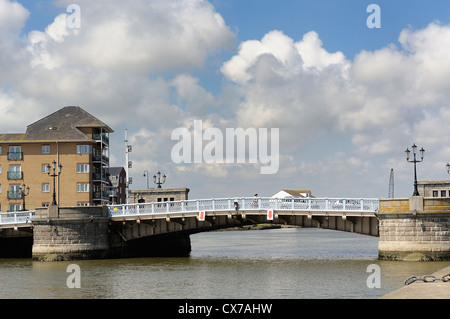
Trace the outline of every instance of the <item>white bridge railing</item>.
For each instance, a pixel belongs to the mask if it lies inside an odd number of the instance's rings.
[[[17,212],[0,213],[0,225],[17,224],[22,224],[31,223],[32,218],[34,217],[35,213],[34,211],[21,211]]]
[[[227,211],[236,210],[236,204],[238,209],[247,211],[252,210],[267,210],[271,209],[281,211],[301,211],[352,212],[363,212],[372,213],[378,211],[379,203],[379,199],[327,198],[259,198],[248,197],[246,198],[237,198],[205,199],[147,203],[112,205],[108,205],[110,217],[132,216],[158,214],[183,213],[206,211]]]
[[[112,205],[108,205],[109,217],[137,216],[157,214],[174,214],[207,211],[232,211],[236,209],[236,204],[238,210],[243,211],[275,210],[279,211],[332,212],[350,212],[373,213],[378,211],[379,205],[379,199],[335,198],[259,198],[248,197],[242,198],[204,199],[191,200],[147,203]],[[0,225],[12,225],[27,224],[31,222],[35,215],[35,211],[22,211],[14,212],[0,213]]]

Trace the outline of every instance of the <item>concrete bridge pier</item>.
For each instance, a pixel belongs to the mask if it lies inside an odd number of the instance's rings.
[[[379,259],[390,260],[419,261],[441,261],[450,260],[450,198],[425,198],[421,196],[414,196],[409,198],[391,199],[380,199],[379,217],[379,230],[380,234],[379,247]]]
[[[36,215],[33,220],[34,230],[33,228],[34,236],[32,250],[32,260],[53,261],[106,258],[109,252],[108,235],[108,224],[109,220],[106,207],[65,207],[51,206],[47,208],[40,208],[36,209]]]
[[[188,256],[191,250],[189,232],[179,232],[155,234],[148,236],[133,237],[123,231],[127,227],[121,223],[111,223],[107,207],[94,206],[82,207],[65,207],[51,206],[37,209],[35,218],[33,220],[33,232],[32,259],[42,261],[56,261],[90,259],[139,257]]]

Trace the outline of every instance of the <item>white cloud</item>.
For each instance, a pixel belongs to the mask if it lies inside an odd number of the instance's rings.
[[[20,3],[14,1],[4,0],[0,0],[0,36],[4,33],[11,32],[17,32],[21,30],[24,26],[27,19],[30,14],[28,10],[23,7]]]
[[[307,161],[314,161],[318,157],[304,152],[304,147],[317,143],[313,153],[322,154],[321,146],[324,140],[334,140],[341,145],[345,145],[341,154],[337,145],[331,149],[337,155],[330,160],[319,160],[321,164],[314,168],[320,171],[319,167],[339,168],[342,172],[341,177],[348,176],[350,187],[357,176],[364,179],[364,174],[355,174],[355,168],[359,167],[359,172],[369,173],[368,168],[385,169],[384,164],[375,164],[376,161],[393,162],[394,157],[403,156],[403,150],[414,142],[424,144],[429,151],[429,160],[438,162],[438,157],[450,156],[449,149],[443,150],[442,145],[446,143],[450,126],[446,109],[450,102],[450,27],[433,23],[421,30],[404,30],[399,37],[400,48],[390,45],[375,51],[362,51],[349,62],[341,52],[331,53],[324,49],[316,32],[308,32],[301,41],[295,42],[281,32],[274,31],[267,34],[260,40],[250,40],[242,43],[237,54],[224,63],[221,70],[226,77],[240,89],[242,102],[236,112],[237,122],[258,127],[280,127],[281,149],[293,155],[295,162],[288,165],[302,167],[302,172],[311,179],[315,175]],[[430,166],[429,175],[440,174],[434,168]],[[380,181],[377,176],[366,174],[375,180]],[[332,180],[342,180],[333,174]],[[284,170],[282,161],[279,174]],[[370,167],[367,161],[373,157]]]
[[[368,190],[360,187],[384,182],[381,170],[386,170],[386,186],[390,165],[402,172],[400,176],[409,178],[409,166],[403,158],[403,150],[414,142],[427,150],[425,164],[430,175],[439,176],[439,163],[450,161],[449,137],[450,115],[448,108],[450,97],[450,27],[433,23],[421,30],[407,29],[400,33],[398,43],[372,51],[362,51],[350,62],[342,52],[328,52],[316,31],[307,32],[298,42],[278,30],[269,32],[259,40],[251,39],[241,43],[236,54],[222,64],[221,73],[228,81],[220,94],[214,96],[191,71],[202,69],[214,53],[234,47],[235,36],[211,3],[205,0],[180,1],[176,0],[135,1],[130,5],[117,0],[79,1],[82,22],[80,29],[67,29],[65,22],[67,14],[60,14],[43,30],[34,30],[21,37],[20,33],[29,15],[28,11],[15,1],[0,0],[0,68],[0,125],[3,131],[24,131],[27,124],[66,105],[80,105],[109,124],[116,132],[114,139],[122,144],[123,129],[128,128],[134,150],[131,155],[134,165],[132,172],[141,181],[143,170],[165,170],[175,186],[189,186],[210,194],[228,188],[229,194],[262,193],[261,188],[276,191],[289,185],[310,188],[324,196],[339,196],[340,189],[363,196]],[[177,127],[191,128],[194,119],[201,119],[206,127],[280,128],[280,170],[268,179],[259,175],[259,165],[244,164],[240,165],[176,165],[170,161],[171,131]],[[121,145],[116,145],[113,150],[118,166],[123,163]],[[62,13],[71,1],[60,0]],[[201,176],[202,184],[195,180],[195,176]]]
[[[66,38],[64,46],[67,50],[67,58],[79,66],[87,66],[103,70],[143,74],[151,72],[161,72],[169,70],[187,70],[202,67],[208,55],[224,48],[232,48],[234,41],[234,35],[226,25],[223,19],[209,2],[201,0],[181,1],[166,1],[162,0],[148,1],[133,1],[132,5],[123,5],[123,1],[110,1],[103,0],[94,2],[84,0],[77,2],[81,10],[81,25],[77,37]],[[54,30],[49,28],[46,32],[60,39],[64,33],[58,28]],[[71,1],[60,1],[61,5],[68,5]]]

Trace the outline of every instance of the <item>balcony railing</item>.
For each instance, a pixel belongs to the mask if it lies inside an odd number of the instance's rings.
[[[7,196],[8,199],[21,199],[22,197],[22,193],[19,191],[8,191]]]
[[[102,192],[98,191],[94,191],[93,194],[93,200],[109,200],[109,192],[106,191]]]
[[[93,139],[97,141],[101,141],[106,144],[109,145],[109,138],[107,134],[103,133],[94,133],[93,135]]]
[[[109,159],[108,156],[101,154],[93,154],[92,156],[93,162],[98,162],[109,163]]]
[[[23,160],[23,152],[8,152],[7,155],[7,159],[10,160],[14,161]]]
[[[23,178],[23,172],[19,171],[9,171],[8,170],[7,175],[8,180],[22,180]]]
[[[108,182],[108,180],[105,173],[93,173],[93,182]]]

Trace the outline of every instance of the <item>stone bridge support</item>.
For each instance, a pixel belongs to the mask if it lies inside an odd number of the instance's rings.
[[[390,199],[380,199],[380,210],[378,215],[380,224],[379,259],[392,260],[419,261],[433,261],[450,260],[450,198],[425,198],[421,196],[415,196],[410,198]]]
[[[51,206],[47,208],[40,208],[36,210],[36,215],[33,220],[34,230],[33,228],[34,235],[32,251],[32,257],[34,260],[49,261],[106,258],[109,252],[108,233],[108,225],[107,208],[98,206],[76,207],[65,207]]]

